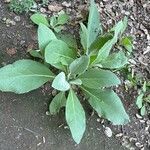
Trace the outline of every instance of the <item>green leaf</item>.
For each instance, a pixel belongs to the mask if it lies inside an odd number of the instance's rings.
[[[62,72],[58,74],[55,78],[52,83],[52,87],[60,91],[66,91],[70,89],[70,85],[66,79],[65,73],[63,72]]]
[[[88,47],[87,42],[88,32],[86,26],[82,23],[80,23],[80,28],[81,26],[80,33],[80,37],[81,43],[83,47],[85,52],[86,52],[88,48],[87,45]]]
[[[94,64],[96,64],[102,61],[103,60],[105,60],[109,55],[110,51],[115,44],[117,43],[118,39],[121,35],[125,29],[127,25],[126,23],[126,19],[125,18],[122,22],[122,20],[115,25],[115,27],[110,31],[114,31],[114,37],[110,40],[105,43],[103,47],[99,50],[98,55],[96,59],[93,63]]]
[[[141,107],[142,109],[143,104],[142,106],[144,94],[142,93],[137,97],[136,104],[140,110]]]
[[[89,96],[89,98],[88,100],[91,106],[95,109],[97,113],[103,117],[108,119],[110,121],[115,125],[121,125],[125,124],[129,122],[129,117],[126,112],[120,99],[117,95],[113,90],[99,90],[84,88],[82,86],[83,91]]]
[[[147,84],[145,80],[142,88],[142,91],[145,93],[147,90]]]
[[[146,106],[144,104],[140,110],[140,113],[143,117],[146,113]]]
[[[57,34],[58,33],[63,29],[63,26],[56,26],[55,28],[54,26],[54,30]]]
[[[97,38],[96,39],[91,45],[89,49],[91,51],[96,50],[100,50],[104,45],[104,44],[113,38],[113,33],[107,33],[103,35],[101,35]]]
[[[32,57],[34,57],[38,58],[43,59],[43,56],[38,52],[41,50],[30,50],[29,52]]]
[[[88,69],[85,73],[78,77],[81,79],[83,85],[89,88],[98,89],[103,87],[107,87],[114,86],[120,84],[120,81],[118,77],[113,73],[111,71],[98,69],[94,68],[90,69]]]
[[[96,5],[94,1],[95,0],[91,0],[89,13],[88,24],[87,31],[88,29],[88,34],[87,47],[89,48],[91,45],[95,40],[100,32],[101,30],[102,32],[102,28],[100,23],[100,19],[99,19],[100,17],[97,6]]]
[[[43,24],[39,24],[38,31],[38,41],[40,50],[42,50],[43,51],[50,41],[57,39],[56,38],[55,34],[51,31],[53,30],[51,30],[46,26]]]
[[[69,17],[63,10],[59,12],[57,20],[57,25],[63,25],[67,23],[69,19]]]
[[[50,19],[50,25],[53,29],[55,27],[57,23],[57,19],[56,16],[52,16]]]
[[[6,66],[0,69],[0,90],[3,91],[19,93],[25,93],[38,88],[48,81],[52,80],[54,78],[54,74],[46,67],[42,64],[31,60],[19,60],[12,64]]]
[[[114,53],[108,56],[105,60],[101,62],[102,67],[104,68],[108,68],[113,69],[120,68],[127,64],[128,60],[127,62],[127,57],[125,55],[123,51],[118,51],[120,52]]]
[[[52,115],[56,115],[60,110],[63,106],[64,108],[66,104],[66,100],[65,93],[63,92],[61,92],[57,94],[53,99],[49,106],[49,110]]]
[[[123,37],[120,42],[120,44],[126,48],[128,52],[130,52],[131,54],[133,47],[132,41],[131,37]]]
[[[44,15],[37,13],[35,14],[33,14],[30,18],[35,24],[39,25],[40,23],[45,25],[48,26],[49,26],[49,23]]]
[[[85,113],[83,108],[73,90],[70,90],[67,100],[66,107],[66,120],[69,127],[71,131],[72,136],[75,142],[78,144],[80,143],[81,139],[82,138],[85,131],[86,126],[86,122]]]
[[[79,79],[74,79],[76,80],[72,80],[68,83],[72,84],[77,85],[82,85],[82,81]]]
[[[69,69],[71,74],[74,75],[78,75],[84,73],[88,67],[89,63],[90,59],[89,61],[89,56],[83,56],[85,55],[81,56],[81,57],[76,59],[70,64]]]
[[[65,34],[67,33],[60,33],[62,34],[58,34],[56,35],[58,39],[64,41],[70,48],[74,48],[76,51],[77,47],[77,42],[75,38],[72,34],[67,34],[69,33]]]
[[[72,62],[75,57],[76,56],[74,51],[68,47],[68,45],[64,42],[60,40],[52,40],[47,46],[45,50],[45,58],[46,62],[52,65],[53,66],[55,66],[58,67],[55,65],[62,62],[62,60],[65,60],[66,63],[69,64]]]

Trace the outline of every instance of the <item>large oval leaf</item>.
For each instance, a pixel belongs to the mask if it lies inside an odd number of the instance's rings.
[[[70,89],[70,85],[66,79],[65,73],[63,72],[62,72],[58,74],[55,78],[52,83],[52,87],[60,91],[66,91]]]
[[[113,90],[98,90],[86,88],[82,88],[84,92],[88,95],[89,99],[88,100],[90,104],[96,111],[99,115],[104,117],[108,119],[110,121],[115,125],[121,125],[125,124],[129,122],[129,117],[126,112],[120,99],[117,95]]]
[[[50,41],[56,39],[56,37],[54,33],[53,33],[51,29],[50,29],[45,25],[40,23],[38,29],[38,37],[39,49],[43,51]]]
[[[45,66],[43,64],[30,60],[19,60],[12,64],[6,66],[0,69],[0,90],[3,91],[8,91],[18,93],[25,93],[40,87],[41,86],[48,81],[53,79],[54,78],[54,74]]]
[[[66,107],[66,120],[69,127],[71,131],[72,135],[73,138],[76,143],[79,144],[81,140],[81,138],[82,138],[85,131],[86,126],[86,122],[85,113],[83,108],[73,90],[70,90],[67,100]]]
[[[73,50],[69,48],[67,44],[64,42],[60,40],[52,40],[47,46],[45,50],[45,58],[46,62],[52,65],[57,67],[56,64],[64,62],[67,64],[70,64],[73,60],[75,56],[75,54]]]
[[[49,110],[52,115],[54,115],[58,113],[60,110],[62,106],[63,108],[66,104],[66,100],[65,93],[63,92],[61,92],[57,94],[53,99],[49,106]]]
[[[108,87],[113,86],[120,84],[120,81],[118,77],[113,73],[111,71],[99,69],[94,68],[87,70],[85,73],[78,77],[81,79],[83,85],[90,88],[97,89],[104,87]]]
[[[85,55],[81,56],[81,57],[76,59],[70,64],[69,69],[71,74],[74,75],[78,75],[84,73],[88,67],[89,63],[90,59],[89,61],[89,56],[83,56]]]

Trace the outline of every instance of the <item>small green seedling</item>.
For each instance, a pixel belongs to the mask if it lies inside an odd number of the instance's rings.
[[[35,2],[34,0],[11,0],[10,3],[10,10],[11,10],[17,13],[21,13],[25,11],[26,12],[27,12],[31,9]]]
[[[93,108],[100,116],[105,118],[112,122],[115,125],[122,125],[129,122],[129,117],[126,112],[120,99],[111,87],[118,85],[121,83],[119,79],[110,69],[117,69],[123,67],[127,62],[127,57],[123,51],[119,51],[111,52],[111,50],[118,41],[125,30],[127,26],[127,19],[125,18],[117,23],[109,32],[103,34],[102,30],[102,26],[99,19],[99,13],[94,0],[91,0],[89,11],[89,15],[87,27],[82,23],[80,23],[81,28],[80,33],[82,47],[79,51],[73,39],[74,38],[64,37],[57,37],[49,27],[49,23],[45,19],[41,19],[37,22],[38,26],[38,38],[39,50],[32,51],[32,56],[39,57],[44,64],[32,60],[25,59],[17,61],[0,69],[0,91],[12,92],[20,94],[28,92],[38,88],[47,82],[52,81],[52,87],[60,92],[53,98],[49,108],[50,113],[54,115],[59,112],[60,108],[65,107],[65,117],[73,138],[76,143],[79,144],[84,134],[86,127],[86,117],[85,112],[79,99],[78,91],[80,90],[85,94],[86,99]],[[50,65],[58,70],[58,74],[55,75],[45,63]]]
[[[142,88],[139,92],[139,94],[136,100],[136,104],[137,106],[140,110],[140,113],[143,117],[146,113],[146,107],[148,104],[149,103],[150,105],[150,94],[147,94],[150,89],[150,87],[149,83],[145,81]]]
[[[58,33],[59,32],[64,28],[64,24],[66,24],[68,22],[69,18],[69,17],[63,10],[59,12],[58,15],[55,15],[50,18],[50,23],[48,20],[45,16],[39,13],[34,14],[31,16],[31,20],[36,24],[39,25],[41,23],[49,27],[54,30],[54,31]]]

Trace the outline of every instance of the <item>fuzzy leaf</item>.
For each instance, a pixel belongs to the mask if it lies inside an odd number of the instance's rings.
[[[115,45],[118,40],[118,39],[124,31],[127,25],[127,22],[125,17],[124,20],[122,20],[115,25],[115,27],[110,31],[114,31],[114,36],[111,40],[107,41],[104,45],[99,51],[98,55],[96,59],[93,63],[94,64],[96,64],[102,61],[103,60],[105,60],[109,55],[110,51],[114,45]]]
[[[75,38],[72,34],[68,34],[67,32],[67,34],[61,33],[62,34],[58,34],[56,35],[58,39],[63,41],[71,48],[77,49],[77,42]]]
[[[121,125],[125,124],[129,122],[129,117],[126,112],[120,99],[117,95],[113,90],[99,90],[84,88],[82,88],[85,93],[89,96],[89,98],[88,100],[90,104],[96,111],[99,115],[103,117],[108,119],[110,121],[115,125]]]
[[[49,26],[49,23],[44,15],[43,15],[39,13],[35,13],[37,14],[33,14],[30,18],[35,24],[39,25],[40,23],[45,25],[48,26]]]
[[[63,92],[61,92],[57,94],[53,99],[49,106],[49,110],[52,115],[56,115],[60,110],[62,106],[63,108],[66,104],[66,100],[65,93]]]
[[[146,113],[146,106],[144,104],[140,110],[140,113],[143,117]]]
[[[46,62],[58,68],[56,64],[61,63],[63,60],[63,62],[65,61],[68,65],[72,62],[75,57],[76,56],[74,51],[68,47],[68,45],[64,42],[60,40],[52,40],[47,46],[45,50],[45,58]]]
[[[105,60],[101,62],[101,66],[102,64],[103,68],[107,68],[114,69],[123,67],[126,63],[127,65],[128,60],[127,62],[127,57],[125,55],[123,51],[118,51],[120,52],[114,53],[108,56]]]
[[[69,127],[71,131],[72,136],[75,142],[78,144],[80,143],[81,139],[82,138],[85,131],[86,126],[86,122],[85,113],[83,108],[73,90],[70,90],[67,100],[66,107],[66,120]]]
[[[78,75],[84,73],[88,67],[89,63],[89,56],[86,56],[85,55],[81,56],[81,57],[76,59],[70,64],[69,69],[71,74],[74,75]]]
[[[52,87],[60,91],[66,91],[70,89],[70,84],[67,82],[66,77],[64,72],[62,72],[58,74],[55,78],[52,83]]]
[[[98,37],[96,39],[91,45],[89,49],[91,50],[89,51],[96,50],[100,50],[104,45],[104,44],[113,38],[113,33],[107,33],[103,35],[101,35]]]
[[[67,23],[69,19],[69,17],[64,11],[60,11],[58,15],[57,21],[57,25],[63,25]]]
[[[46,26],[43,24],[39,24],[38,31],[38,41],[40,50],[42,50],[43,51],[50,41],[57,39],[56,38],[55,34],[51,31],[53,30],[51,30]]]
[[[29,52],[32,57],[34,57],[38,58],[43,59],[43,57],[39,52],[38,50],[30,50]]]
[[[98,89],[103,87],[107,87],[114,86],[120,84],[120,80],[119,79],[115,74],[110,71],[103,70],[94,68],[92,69],[90,69],[85,72],[85,73],[78,77],[81,79],[83,85],[89,88]]]
[[[131,37],[125,37],[121,39],[120,44],[126,48],[128,52],[130,52],[131,54],[133,47],[133,46]]]
[[[98,10],[98,9],[95,2],[93,1],[95,0],[91,0],[90,5],[89,13],[88,22],[88,26],[87,28],[88,32],[87,47],[89,48],[91,45],[95,40],[102,29],[100,22],[100,16]]]
[[[81,26],[80,33],[80,37],[81,43],[83,47],[85,52],[86,52],[88,48],[87,45],[88,47],[87,43],[88,33],[86,26],[82,23],[80,23],[80,28]]]
[[[26,93],[30,91],[38,88],[48,81],[52,80],[54,78],[54,74],[46,67],[42,64],[31,60],[19,60],[12,64],[6,66],[0,69],[0,90],[2,91],[18,93]]]
[[[136,104],[140,110],[141,107],[142,109],[143,104],[142,106],[144,94],[142,93],[137,97]]]

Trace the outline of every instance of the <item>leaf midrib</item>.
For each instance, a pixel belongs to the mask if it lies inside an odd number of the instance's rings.
[[[41,75],[35,74],[33,75],[19,75],[13,76],[13,78],[22,77],[43,77],[50,78],[54,78],[54,76],[46,75]],[[10,78],[9,76],[8,78]]]

